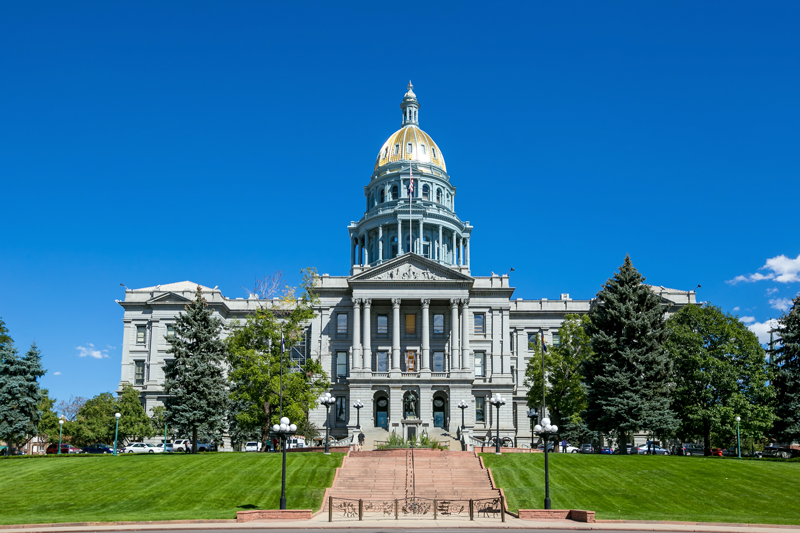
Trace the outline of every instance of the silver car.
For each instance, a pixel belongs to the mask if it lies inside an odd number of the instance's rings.
[[[157,447],[151,444],[143,443],[131,443],[124,448],[123,453],[148,453],[152,454],[157,453],[163,453],[163,448]]]
[[[670,455],[670,451],[659,446],[654,444],[650,444],[648,449],[648,445],[643,445],[638,447],[638,454],[645,455],[649,454],[656,455]]]

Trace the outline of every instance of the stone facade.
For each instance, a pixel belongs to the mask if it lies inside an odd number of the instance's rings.
[[[328,424],[334,436],[343,436],[355,429],[357,417],[353,402],[360,399],[365,406],[359,416],[362,427],[381,427],[405,436],[438,430],[456,432],[461,423],[460,400],[469,403],[463,415],[467,432],[481,438],[497,428],[498,414],[487,398],[498,392],[508,401],[499,411],[500,436],[529,442],[531,434],[526,412],[525,368],[530,358],[529,339],[542,334],[548,346],[558,342],[557,331],[567,313],[588,313],[593,300],[574,300],[564,293],[559,300],[511,299],[514,292],[509,275],[472,276],[470,268],[470,240],[473,228],[455,214],[456,187],[451,184],[440,148],[418,126],[420,106],[410,84],[402,104],[403,126],[381,147],[370,182],[363,190],[368,203],[361,219],[348,225],[351,253],[349,276],[321,275],[315,318],[309,322],[304,345],[291,350],[295,359],[310,357],[320,360],[332,379],[331,394],[337,398],[327,422],[324,408],[316,408],[309,417],[320,429]],[[171,324],[187,302],[193,298],[197,285],[189,281],[125,291],[124,326],[121,384],[127,381],[139,389],[148,412],[163,401],[163,371]],[[271,306],[272,301],[224,297],[217,288],[201,287],[212,311],[226,323],[241,320],[260,306]],[[695,292],[652,287],[671,312],[695,302]]]

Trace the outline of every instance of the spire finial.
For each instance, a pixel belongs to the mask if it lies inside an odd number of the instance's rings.
[[[413,85],[410,80],[407,86],[407,92],[405,96],[405,97],[409,97],[413,98],[417,97],[413,91]]]

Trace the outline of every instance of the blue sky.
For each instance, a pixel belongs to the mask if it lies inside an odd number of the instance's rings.
[[[421,103],[420,124],[441,147],[458,190],[457,213],[474,226],[471,255],[474,275],[514,270],[515,298],[592,297],[628,254],[650,283],[687,290],[700,284],[699,297],[747,319],[759,333],[800,288],[800,250],[796,206],[800,194],[799,3],[791,2],[426,3],[422,4],[213,2],[4,2],[0,8],[0,102],[0,313],[21,351],[36,340],[49,373],[42,381],[58,399],[116,389],[122,336],[121,282],[132,288],[188,280],[219,288],[229,297],[242,297],[255,278],[281,269],[296,284],[302,266],[344,276],[350,264],[346,225],[363,214],[363,192],[380,146],[400,125],[399,103],[410,78]]]

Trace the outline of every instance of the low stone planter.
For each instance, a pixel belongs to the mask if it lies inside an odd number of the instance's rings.
[[[313,512],[312,510],[248,510],[237,512],[237,522],[248,522],[256,520],[311,520]]]
[[[595,512],[582,510],[563,510],[525,509],[519,509],[519,518],[523,520],[564,520],[568,519],[580,522],[595,523]]]

